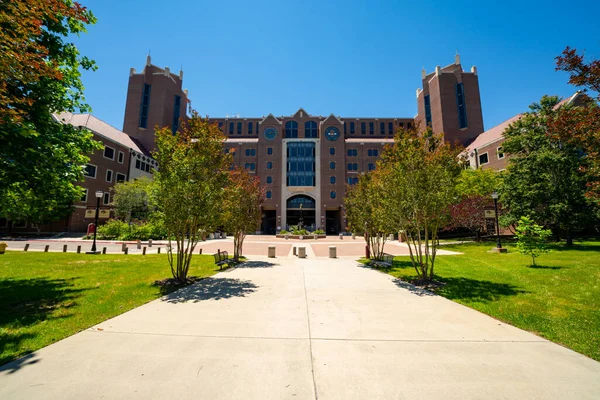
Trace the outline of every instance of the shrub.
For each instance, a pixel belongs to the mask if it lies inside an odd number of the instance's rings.
[[[128,224],[120,220],[110,219],[104,225],[98,226],[97,235],[99,239],[119,239],[130,230]]]
[[[321,235],[325,234],[325,231],[321,229],[318,229],[314,231],[313,234],[317,235]]]
[[[310,233],[305,229],[295,229],[291,232],[295,235],[307,235]]]
[[[285,230],[282,229],[280,232],[280,234],[289,234],[289,231]]]
[[[516,228],[517,246],[518,251],[523,254],[530,255],[532,259],[533,266],[535,266],[535,258],[541,254],[549,251],[546,247],[546,240],[551,235],[551,231],[536,224],[528,217],[521,217]]]

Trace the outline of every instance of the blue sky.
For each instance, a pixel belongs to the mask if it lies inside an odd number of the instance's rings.
[[[455,52],[459,51],[464,69],[478,66],[485,129],[489,128],[522,111],[544,94],[571,95],[576,89],[567,84],[567,74],[554,71],[554,59],[567,45],[581,49],[594,58],[600,58],[600,1],[493,1],[416,1],[236,1],[78,0],[95,13],[99,21],[75,41],[82,53],[96,60],[99,70],[83,75],[87,100],[96,116],[118,128],[122,128],[129,69],[142,70],[149,50],[154,64],[177,71],[183,64],[185,88],[189,89],[192,106],[202,114],[214,117],[236,114],[247,118],[266,114],[291,115],[301,106],[310,114],[367,117],[413,117],[416,113],[415,91],[420,85],[422,67],[430,72],[437,66],[453,63]]]

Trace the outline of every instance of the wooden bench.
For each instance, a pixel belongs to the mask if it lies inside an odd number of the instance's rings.
[[[386,269],[388,269],[392,267],[393,266],[393,262],[394,256],[390,254],[384,253],[382,255],[382,259],[380,260],[374,260],[373,259],[372,264],[378,267],[382,267]]]
[[[227,251],[218,251],[217,253],[213,254],[215,260],[215,264],[219,266],[221,270],[224,264],[225,264],[229,265],[232,261],[228,259],[228,255]]]

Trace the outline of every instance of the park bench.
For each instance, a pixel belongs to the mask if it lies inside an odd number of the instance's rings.
[[[215,264],[219,266],[221,270],[224,264],[228,264],[229,265],[232,261],[228,259],[228,255],[227,251],[218,251],[217,253],[213,254],[215,260]]]
[[[373,260],[372,264],[378,267],[382,267],[386,269],[388,269],[392,267],[393,266],[393,262],[394,256],[390,254],[384,253],[382,255],[382,259],[380,260]]]

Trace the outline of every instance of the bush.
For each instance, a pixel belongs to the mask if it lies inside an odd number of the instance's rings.
[[[318,229],[314,231],[313,234],[318,235],[324,235],[325,233],[325,231],[321,229]]]
[[[120,220],[110,219],[104,225],[98,226],[97,231],[97,235],[99,239],[119,239],[129,231],[129,227],[128,224]]]
[[[283,234],[288,234],[290,233],[286,230],[282,230],[278,233]]]
[[[307,235],[310,233],[305,229],[295,229],[291,232],[295,235]]]

